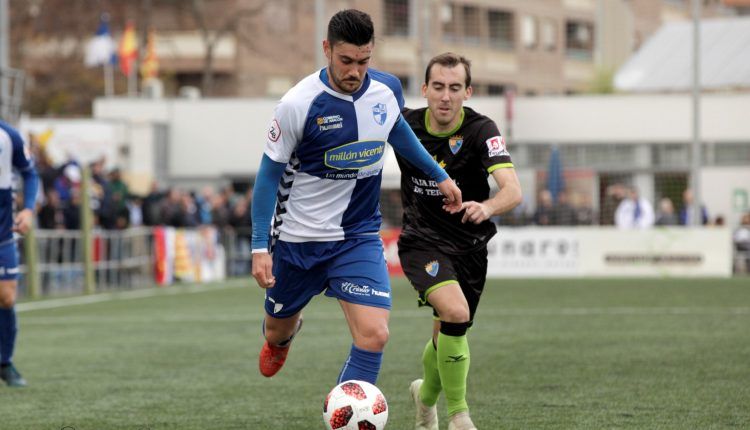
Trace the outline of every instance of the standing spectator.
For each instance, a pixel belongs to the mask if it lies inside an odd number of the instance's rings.
[[[680,225],[687,226],[692,225],[693,209],[693,195],[692,190],[688,188],[683,191],[683,207],[679,215],[679,221]],[[701,205],[701,225],[707,225],[709,219],[707,210],[705,206]]]
[[[659,202],[659,207],[657,213],[655,225],[660,226],[669,226],[678,225],[678,219],[675,213],[674,207],[672,201],[667,197],[663,197]]]
[[[217,226],[217,228],[222,229],[229,225],[230,211],[225,193],[218,193],[213,196],[211,203],[211,216],[213,224]]]
[[[733,235],[733,239],[735,250],[737,254],[735,268],[735,272],[746,273],[750,272],[750,211],[742,216],[740,225]]]
[[[587,193],[576,193],[571,200],[574,208],[576,221],[576,225],[593,225],[595,222],[595,213],[591,201],[591,196]]]
[[[143,200],[143,203],[141,208],[143,216],[143,223],[147,226],[153,226],[162,224],[161,211],[161,200],[165,197],[165,193],[159,190],[158,182],[153,181],[149,192]]]
[[[112,195],[112,200],[114,207],[114,212],[117,214],[127,213],[126,202],[129,197],[129,190],[127,184],[122,179],[119,168],[114,168],[109,175],[109,185]]]
[[[186,226],[185,214],[182,202],[182,192],[178,189],[172,188],[168,190],[166,198],[161,200],[160,207],[160,220],[162,224],[174,227],[182,227]]]
[[[653,226],[655,221],[653,208],[650,202],[639,195],[637,188],[631,186],[627,191],[627,196],[619,205],[615,213],[615,223],[617,227],[626,229],[639,228],[647,228]]]
[[[47,229],[51,230],[56,229],[65,229],[65,220],[63,208],[60,201],[58,193],[53,189],[51,189],[46,192],[46,197],[44,205],[40,209],[38,215],[38,225],[40,229]]]
[[[601,209],[600,216],[601,214],[600,225],[615,225],[615,213],[621,202],[625,199],[627,191],[626,187],[620,183],[616,183],[608,186],[606,189],[604,199],[601,205]]]
[[[140,197],[133,197],[127,201],[127,205],[129,216],[129,225],[134,227],[143,225],[143,210],[142,212],[143,199]]]
[[[533,222],[537,225],[544,226],[553,225],[554,208],[552,196],[550,191],[546,189],[539,191],[539,196],[537,204],[537,207],[533,216]]]
[[[553,207],[552,217],[551,221],[553,225],[566,226],[576,225],[576,213],[569,201],[568,194],[564,189],[558,193],[558,201]]]

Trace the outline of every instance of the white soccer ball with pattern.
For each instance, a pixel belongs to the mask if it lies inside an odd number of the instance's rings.
[[[323,416],[326,430],[381,430],[385,428],[388,416],[388,407],[385,397],[377,387],[365,381],[351,380],[342,383],[333,388],[326,397],[323,408]]]

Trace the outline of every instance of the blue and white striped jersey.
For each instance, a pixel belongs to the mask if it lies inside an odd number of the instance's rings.
[[[404,104],[400,82],[395,76],[369,68],[360,90],[352,94],[338,93],[328,85],[327,70],[323,69],[303,79],[284,96],[276,107],[267,138],[265,153],[272,161],[288,164],[281,181],[274,220],[274,229],[280,239],[288,242],[333,241],[358,236],[378,233],[381,222],[379,207],[380,188],[386,145],[397,121],[402,121],[400,112]]]
[[[13,169],[18,170],[24,176],[34,172],[34,165],[31,157],[19,133],[9,125],[0,120],[0,245],[13,239]],[[25,202],[24,206],[33,208],[35,196],[31,195],[32,202]]]

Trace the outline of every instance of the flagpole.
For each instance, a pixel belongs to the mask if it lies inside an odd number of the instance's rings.
[[[135,69],[136,68],[131,66],[128,77],[128,96],[131,97],[135,97],[137,94],[137,78]]]
[[[105,97],[111,97],[114,95],[113,82],[113,67],[111,62],[106,62],[103,66],[104,77],[105,91]]]

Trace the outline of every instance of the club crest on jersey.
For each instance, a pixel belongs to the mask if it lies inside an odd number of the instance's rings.
[[[439,270],[439,263],[437,260],[433,260],[425,265],[425,270],[430,276],[435,277],[437,274]]]
[[[385,104],[381,103],[378,103],[372,107],[373,116],[376,123],[380,125],[384,125],[387,117],[387,109]]]
[[[500,136],[495,136],[486,140],[486,144],[488,148],[488,156],[491,157],[504,156],[508,156],[509,154],[506,148],[504,137]]]
[[[463,143],[463,137],[458,135],[454,136],[452,136],[449,140],[449,147],[451,151],[454,155],[459,151]]]

